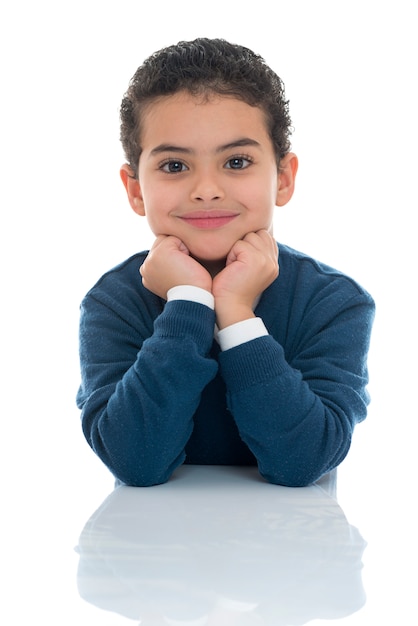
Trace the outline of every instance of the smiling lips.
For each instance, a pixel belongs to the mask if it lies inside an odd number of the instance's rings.
[[[189,213],[185,215],[179,216],[181,220],[190,225],[199,229],[215,229],[223,226],[227,224],[237,217],[238,213],[215,210],[211,210],[207,211],[197,211]]]

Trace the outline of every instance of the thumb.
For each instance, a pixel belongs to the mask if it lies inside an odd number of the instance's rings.
[[[189,250],[182,240],[178,239],[179,244],[178,247],[179,251],[187,255],[189,255]]]

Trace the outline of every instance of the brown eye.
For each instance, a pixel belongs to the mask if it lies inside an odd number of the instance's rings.
[[[184,163],[180,161],[176,160],[168,160],[161,164],[160,169],[165,172],[170,173],[177,174],[175,173],[180,173],[187,170],[188,169]]]
[[[250,165],[251,165],[251,160],[245,157],[233,157],[226,162],[225,167],[228,169],[233,169],[237,170],[244,169]]]

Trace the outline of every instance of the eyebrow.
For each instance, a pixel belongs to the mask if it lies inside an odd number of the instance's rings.
[[[260,147],[260,143],[253,139],[244,137],[220,146],[216,148],[216,153],[220,153],[234,148],[248,146]],[[150,154],[153,156],[165,152],[174,152],[179,153],[190,154],[194,152],[192,149],[185,147],[168,144],[162,144],[159,145],[152,149]]]

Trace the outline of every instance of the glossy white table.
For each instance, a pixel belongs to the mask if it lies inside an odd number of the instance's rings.
[[[161,626],[170,625],[247,626],[297,626],[308,623],[313,625],[370,626],[391,622],[404,626],[416,626],[418,614],[415,598],[417,541],[414,473],[405,473],[405,481],[397,480],[403,464],[400,459],[395,473],[376,455],[374,465],[368,461],[374,442],[366,442],[364,462],[355,449],[335,475],[308,488],[292,489],[266,484],[252,468],[181,467],[167,484],[149,488],[114,487],[112,477],[88,449],[70,438],[65,449],[50,448],[47,454],[38,457],[33,446],[31,464],[21,465],[19,482],[6,481],[3,495],[2,536],[0,623],[15,626],[32,623],[35,619],[46,626]]]
[[[315,619],[336,620],[359,611],[366,601],[362,581],[362,556],[366,544],[359,531],[350,525],[334,497],[333,477],[308,488],[292,489],[270,485],[259,478],[256,470],[248,468],[185,467],[179,469],[169,483],[156,487],[139,489],[127,487],[116,488],[90,517],[81,533],[77,550],[79,555],[77,582],[80,597],[91,605],[141,624],[162,624],[271,625],[302,624]]]

